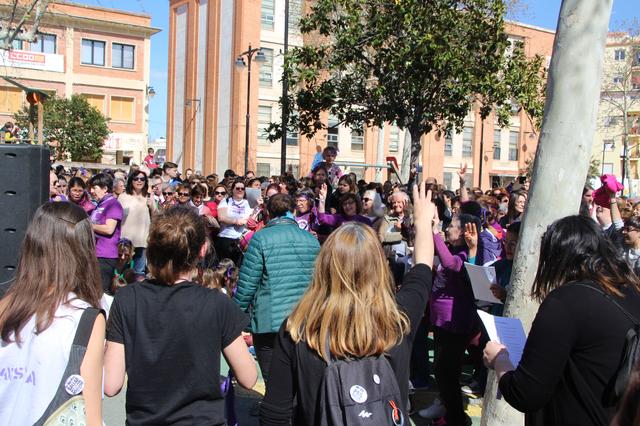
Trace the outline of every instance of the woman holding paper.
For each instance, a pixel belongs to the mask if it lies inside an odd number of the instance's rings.
[[[530,331],[519,365],[515,368],[510,362],[507,347],[490,341],[483,352],[486,366],[496,370],[500,390],[505,400],[516,409],[525,413],[527,424],[543,425],[609,425],[617,397],[613,389],[625,347],[627,333],[633,326],[632,320],[622,311],[621,306],[636,319],[640,318],[640,280],[591,218],[579,216],[569,216],[553,223],[547,230],[542,240],[539,264],[531,295],[542,302]]]
[[[464,262],[474,263],[477,252],[478,240],[479,219],[466,213],[454,217],[446,230],[446,244],[439,232],[439,223],[434,223],[433,234],[435,251],[441,262],[436,269],[430,304],[430,322],[434,325],[435,351],[434,367],[436,380],[440,393],[440,399],[446,410],[446,424],[457,425],[470,424],[470,420],[464,411],[459,381],[465,350],[474,337],[479,334],[479,321],[476,311],[473,292],[464,269]],[[426,416],[426,410],[421,413]]]

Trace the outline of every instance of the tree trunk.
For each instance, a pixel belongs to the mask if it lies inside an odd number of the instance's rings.
[[[403,148],[401,162],[401,178],[403,183],[407,183],[408,181],[411,168],[410,157],[411,159],[411,152],[412,138],[409,129],[405,129],[404,134]]]
[[[548,76],[547,100],[540,138],[535,160],[529,203],[523,223],[511,279],[511,287],[505,309],[505,316],[520,318],[526,330],[530,328],[539,306],[529,297],[537,267],[541,237],[548,225],[558,219],[578,212],[581,199],[581,192],[587,176],[595,130],[605,42],[612,4],[612,0],[563,0],[554,45],[554,51]],[[496,399],[497,383],[493,371],[489,377],[485,395],[482,422],[483,426],[514,426],[523,424],[523,416],[504,401]]]

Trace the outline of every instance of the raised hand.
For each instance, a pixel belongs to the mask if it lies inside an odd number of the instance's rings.
[[[460,181],[465,181],[466,178],[465,178],[467,170],[467,163],[464,163],[460,165],[460,169],[457,171]]]
[[[466,223],[465,228],[464,237],[468,247],[471,248],[476,248],[478,244],[478,233],[477,228],[475,223]]]

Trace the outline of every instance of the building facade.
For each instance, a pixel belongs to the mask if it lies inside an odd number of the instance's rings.
[[[284,36],[285,0],[222,0],[218,2],[207,0],[170,0],[170,40],[167,143],[167,158],[177,162],[183,170],[188,167],[207,173],[216,172],[221,173],[230,168],[241,174],[244,168],[247,103],[248,70],[235,67],[236,58],[249,47],[262,49],[266,61],[252,63],[249,99],[249,133],[248,168],[261,176],[280,174],[280,143],[269,143],[265,130],[270,123],[281,121],[278,100],[281,95],[282,55]],[[477,113],[469,112],[463,132],[439,138],[434,134],[424,135],[421,161],[424,176],[433,176],[453,188],[457,187],[456,171],[462,163],[468,163],[469,181],[477,185],[480,178],[480,146],[483,145],[482,184],[483,188],[515,178],[535,152],[538,136],[523,112],[515,111],[509,128],[501,129],[494,124],[494,116],[482,121]],[[349,164],[343,168],[369,180],[376,178],[376,169],[370,165],[385,164],[386,157],[395,157],[400,165],[406,133],[392,124],[355,131],[337,124],[337,120],[326,115],[328,130],[319,131],[311,140],[295,133],[287,135],[287,164],[296,176],[308,174],[317,146],[333,145],[339,149],[338,162]],[[522,41],[527,55],[541,54],[549,62],[555,32],[518,23],[508,23],[507,30],[513,42]],[[289,0],[289,46],[301,46],[304,42],[297,25],[307,3],[302,0]]]
[[[150,37],[161,30],[151,28],[151,17],[146,15],[58,1],[51,3],[41,22],[37,39],[34,43],[15,41],[12,50],[0,52],[0,65],[5,75],[28,87],[37,89],[62,97],[80,94],[109,119],[110,136],[105,141],[102,162],[112,164],[126,162],[130,159],[139,164],[145,154],[148,135],[149,72],[150,66]],[[12,114],[26,104],[24,92],[0,79],[0,122],[13,121]],[[8,12],[10,5],[0,4],[0,13]]]
[[[626,193],[636,197],[640,192],[640,171],[638,167],[638,162],[640,158],[640,132],[639,128],[640,114],[640,37],[633,37],[626,33],[608,33],[605,54],[597,127],[592,156],[599,161],[600,174],[615,174],[619,179],[623,178],[622,167],[625,156],[624,140],[627,139],[627,147],[628,169],[625,175],[625,183]]]

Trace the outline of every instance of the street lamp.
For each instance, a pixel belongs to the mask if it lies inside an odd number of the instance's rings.
[[[245,52],[240,53],[237,58],[235,64],[237,69],[240,70],[246,67],[248,68],[247,85],[247,102],[245,128],[245,146],[244,169],[244,173],[246,174],[248,170],[249,141],[250,117],[250,106],[251,84],[251,69],[252,59],[259,63],[262,63],[266,61],[266,57],[260,48],[252,48],[250,44]],[[247,60],[245,63],[245,56]]]

